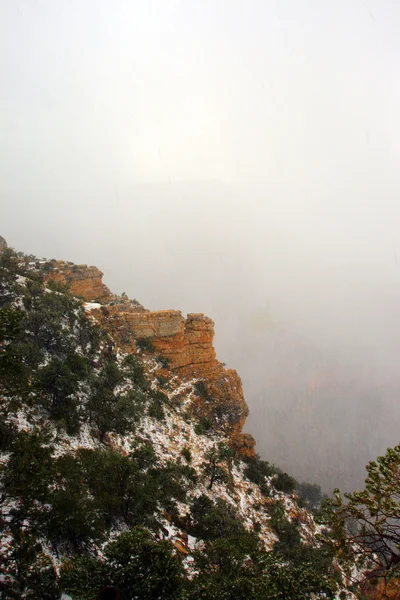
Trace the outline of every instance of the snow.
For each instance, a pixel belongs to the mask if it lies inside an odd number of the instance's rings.
[[[128,455],[139,441],[151,440],[161,466],[171,461],[188,465],[194,469],[198,478],[197,484],[188,488],[186,502],[177,502],[177,508],[181,518],[189,513],[191,501],[203,493],[215,502],[220,498],[236,508],[240,519],[248,530],[253,528],[256,523],[260,525],[260,539],[267,550],[271,550],[277,538],[270,525],[269,506],[278,501],[282,502],[288,519],[300,518],[302,539],[306,541],[315,540],[315,534],[320,532],[311,515],[298,507],[295,498],[278,491],[273,487],[273,477],[265,478],[271,489],[271,497],[267,498],[261,493],[260,488],[244,476],[245,463],[235,460],[230,471],[231,481],[229,485],[217,482],[208,490],[209,479],[203,475],[207,452],[221,443],[228,444],[230,440],[220,431],[201,435],[196,433],[194,419],[190,417],[190,409],[195,397],[194,386],[198,379],[182,381],[170,372],[168,377],[169,391],[160,387],[157,375],[160,371],[160,364],[156,359],[141,355],[141,359],[153,390],[160,390],[168,396],[164,407],[165,419],[160,421],[145,415],[138,424],[136,432],[125,435],[110,434],[111,446]],[[95,449],[104,447],[93,433],[90,423],[84,423],[77,435],[71,436],[57,431],[55,426],[50,423],[48,430],[52,433],[55,457],[82,449]],[[183,561],[188,573],[194,575],[192,552],[203,547],[203,543],[170,522],[166,515],[161,522],[162,528],[160,534],[172,541],[178,541],[185,546],[188,553]],[[11,419],[18,429],[28,431],[48,420],[44,410],[27,406],[21,403],[21,407]],[[10,552],[12,537],[5,531],[0,543],[0,555],[6,555]],[[101,556],[103,545],[118,536],[125,525],[111,529],[106,542],[96,549]],[[60,562],[43,540],[42,549],[53,561],[56,569]],[[101,303],[83,302],[83,308],[87,313],[101,308]],[[3,505],[3,518],[7,519],[8,511],[17,504],[11,498],[7,505]],[[84,406],[87,401],[87,393],[82,389],[76,394],[80,404]],[[122,394],[132,388],[131,382],[116,387],[115,393]],[[184,448],[190,449],[191,459],[188,463],[181,453]],[[0,465],[8,462],[9,454],[4,453],[0,455]],[[126,355],[118,350],[117,359],[120,364]],[[17,282],[24,284],[26,278],[20,277]],[[42,506],[43,511],[48,510],[49,506]],[[70,597],[64,595],[64,600]],[[95,315],[89,317],[94,320]]]
[[[110,435],[113,447],[118,448],[125,453],[131,452],[138,439],[151,440],[161,466],[170,461],[188,464],[197,472],[198,483],[187,491],[187,502],[177,502],[177,508],[181,516],[188,514],[192,500],[204,493],[215,502],[219,497],[237,509],[240,518],[246,528],[251,530],[257,522],[261,527],[260,538],[266,549],[271,550],[277,538],[271,528],[268,506],[279,499],[283,504],[290,520],[293,516],[299,516],[299,509],[293,498],[273,489],[273,478],[268,478],[272,491],[272,498],[267,498],[261,494],[259,487],[244,477],[245,463],[235,461],[231,469],[232,487],[218,482],[213,485],[212,490],[208,489],[209,480],[204,475],[203,471],[206,453],[220,443],[226,443],[230,441],[220,432],[214,432],[207,435],[200,435],[195,432],[193,419],[188,419],[187,413],[194,398],[193,387],[197,379],[182,382],[176,377],[170,377],[169,381],[168,402],[164,407],[165,419],[161,421],[145,416],[138,425],[136,432],[124,436],[115,434]],[[84,422],[78,435],[72,436],[56,431],[55,427],[51,427],[56,457],[82,448],[91,449],[103,447],[98,438],[92,435],[92,427]],[[162,523],[163,531],[162,535],[173,542],[178,541],[186,547],[188,553],[183,561],[188,573],[193,576],[193,559],[191,555],[193,551],[202,547],[203,543],[171,523],[165,518]],[[44,415],[39,410],[33,411],[26,406],[22,406],[13,419],[19,430],[30,430],[43,419]],[[301,511],[301,530],[304,540],[310,540],[318,529],[307,511]],[[144,359],[145,368],[152,381],[152,388],[157,390],[158,382],[155,376],[159,366],[155,359]],[[0,554],[7,553],[11,538],[6,535],[2,541]],[[191,461],[187,463],[181,453],[184,448],[189,448],[191,453]],[[120,534],[120,528],[114,528],[109,535],[108,541]],[[42,548],[50,556],[57,568],[59,560],[52,556],[51,549]],[[117,392],[122,393],[131,387],[131,383],[119,386]],[[79,395],[80,403],[84,404],[88,398],[82,390]],[[5,453],[0,456],[0,463],[8,461],[8,455]],[[122,361],[125,355],[119,352],[118,361]],[[101,546],[97,551],[101,553]]]
[[[95,310],[96,309],[100,309],[102,305],[100,303],[92,302],[84,302],[83,305],[84,309],[87,311]]]

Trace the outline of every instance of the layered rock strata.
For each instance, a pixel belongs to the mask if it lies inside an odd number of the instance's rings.
[[[98,302],[101,307],[91,307],[91,314],[111,332],[117,345],[125,352],[137,352],[137,341],[150,341],[156,355],[168,358],[169,369],[180,378],[202,380],[206,385],[207,397],[196,396],[192,404],[193,411],[213,420],[214,424],[229,435],[237,451],[245,456],[254,456],[254,439],[248,434],[242,434],[242,429],[248,414],[248,408],[243,395],[242,384],[238,373],[231,369],[225,369],[223,364],[217,360],[213,344],[214,334],[214,321],[200,313],[190,313],[185,320],[180,311],[173,310],[151,311],[146,310],[136,301],[131,301],[125,296],[113,296],[108,288],[102,281],[102,273],[98,268],[84,265],[73,265],[59,261],[54,266],[48,278],[69,285],[70,292],[88,302]]]
[[[106,303],[110,301],[112,297],[110,290],[102,281],[103,274],[96,266],[78,265],[71,265],[61,261],[57,261],[54,266],[52,271],[47,278],[69,286],[70,292],[74,295],[88,302],[95,302]]]

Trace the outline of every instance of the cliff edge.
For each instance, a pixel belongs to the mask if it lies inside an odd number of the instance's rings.
[[[191,407],[194,413],[209,420],[230,438],[237,451],[248,457],[255,456],[255,441],[252,435],[241,433],[249,412],[244,396],[240,377],[234,369],[226,369],[218,359],[213,345],[214,335],[214,322],[202,313],[189,313],[185,319],[179,310],[148,311],[135,300],[129,300],[126,295],[120,296],[114,295],[102,281],[103,273],[96,266],[78,265],[56,260],[47,276],[48,281],[52,280],[68,286],[71,293],[89,303],[88,307],[93,318],[112,332],[113,338],[118,348],[124,352],[135,353],[140,352],[143,347],[149,349],[156,355],[163,357],[164,363],[173,374],[183,381],[194,379],[202,382],[201,392]]]

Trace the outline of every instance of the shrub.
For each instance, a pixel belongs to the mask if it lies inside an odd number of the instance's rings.
[[[148,414],[151,418],[155,418],[159,421],[163,421],[165,418],[165,413],[162,404],[159,399],[153,399],[150,403],[148,409]]]
[[[266,478],[276,473],[276,468],[267,461],[262,460],[258,455],[253,458],[247,458],[246,461],[247,465],[244,471],[244,475],[252,482],[260,486],[265,485]]]
[[[157,378],[158,384],[159,382],[160,387],[167,389],[170,387],[168,378],[161,375],[158,375]]]
[[[167,357],[163,355],[159,355],[157,358],[157,360],[163,368],[168,369],[171,363],[171,360]]]
[[[207,386],[204,381],[197,381],[194,385],[195,390],[197,394],[197,395],[206,400],[209,399],[209,394]]]
[[[149,532],[142,528],[136,527],[128,531],[120,534],[116,540],[107,544],[104,550],[104,558],[84,557],[77,557],[73,560],[64,563],[61,573],[64,589],[75,597],[84,600],[91,600],[97,592],[100,586],[105,584],[114,585],[120,590],[123,598],[140,598],[144,600],[155,600],[161,598],[165,600],[170,600],[181,597],[183,578],[183,570],[179,559],[174,555],[172,543],[165,541],[155,541]]]
[[[129,354],[123,359],[122,363],[122,367],[124,371],[131,381],[137,385],[143,388],[147,389],[148,383],[143,366],[139,358],[135,355]]]
[[[155,348],[152,342],[147,338],[141,338],[136,340],[135,341],[136,345],[138,349],[151,353],[155,352]]]
[[[287,493],[291,493],[295,490],[297,483],[295,479],[284,472],[279,472],[275,478],[273,482],[274,485],[277,490]]]
[[[204,494],[194,500],[191,506],[191,518],[189,530],[191,534],[204,540],[216,540],[222,537],[229,538],[235,538],[239,540],[246,535],[246,531],[234,508],[222,499],[218,499],[215,503]]]
[[[198,435],[202,435],[210,431],[212,427],[212,423],[211,422],[207,417],[203,416],[201,416],[199,420],[196,424],[194,428],[195,433]]]
[[[190,463],[192,459],[192,457],[191,452],[189,448],[186,447],[182,449],[181,454],[185,459],[188,463]]]

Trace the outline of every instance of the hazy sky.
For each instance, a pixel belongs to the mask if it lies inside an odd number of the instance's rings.
[[[145,0],[0,0],[1,96],[1,182],[5,189],[18,187],[53,188],[100,186],[146,182],[221,180],[227,182],[289,181],[295,190],[354,187],[360,191],[387,192],[398,179],[400,76],[400,4],[395,0],[201,0]]]
[[[106,282],[117,292],[125,291],[152,309],[169,308],[205,312],[215,319],[219,358],[239,370],[252,414],[247,425],[257,436],[260,453],[302,477],[349,487],[363,480],[362,466],[388,445],[398,443],[400,327],[400,166],[400,3],[395,0],[145,0],[0,0],[0,232],[14,247],[34,254],[96,264],[106,272]]]

